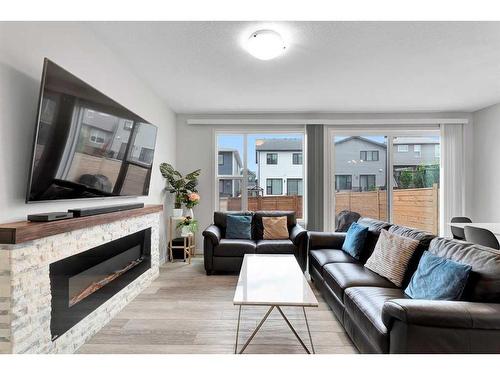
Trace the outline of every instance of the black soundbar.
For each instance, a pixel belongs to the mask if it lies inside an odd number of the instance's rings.
[[[108,206],[102,206],[85,208],[71,209],[67,211],[73,213],[73,217],[84,217],[89,216],[109,213],[128,210],[140,208],[144,208],[144,203],[136,203],[132,204],[128,204]]]

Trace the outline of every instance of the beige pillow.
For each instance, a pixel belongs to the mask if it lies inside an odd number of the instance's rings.
[[[365,264],[365,267],[388,279],[400,288],[409,262],[414,252],[419,244],[419,241],[390,233],[386,230],[382,230],[378,241],[372,254]]]
[[[262,219],[264,230],[263,239],[267,240],[271,240],[288,239],[289,237],[287,225],[287,216],[280,216],[278,217],[263,217]]]

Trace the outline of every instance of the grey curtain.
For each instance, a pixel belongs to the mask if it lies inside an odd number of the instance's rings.
[[[307,141],[307,208],[307,230],[323,231],[324,225],[324,177],[323,173],[324,163],[324,125],[307,125],[306,129]]]

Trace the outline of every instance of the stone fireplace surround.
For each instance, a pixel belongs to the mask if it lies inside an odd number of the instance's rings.
[[[112,221],[103,223],[102,218],[99,224],[17,244],[0,244],[0,353],[73,353],[105,325],[125,306],[151,283],[159,275],[159,228],[161,209],[156,212],[147,211],[142,215],[136,214],[119,218],[111,214]],[[51,340],[51,289],[49,271],[50,264],[109,242],[151,227],[151,268],[146,271],[54,341]]]

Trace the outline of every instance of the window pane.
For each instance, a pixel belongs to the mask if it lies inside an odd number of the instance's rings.
[[[278,164],[278,154],[276,153],[267,153],[267,164],[271,165],[275,165]]]
[[[393,214],[392,221],[396,224],[417,228],[437,234],[438,229],[440,158],[436,151],[440,146],[440,136],[431,135],[416,137],[396,137],[393,142],[395,146],[402,142],[407,147],[413,145],[414,153],[401,153],[395,152],[393,156],[393,206],[392,210]]]
[[[242,179],[224,179],[222,178],[218,180],[219,205],[218,209],[221,211],[238,211],[242,210],[241,187]]]
[[[217,136],[218,162],[218,176],[239,176],[243,175],[243,151],[244,135],[230,135],[222,134]]]
[[[303,195],[303,190],[302,179],[288,179],[287,182],[287,194],[288,196],[295,195]]]
[[[292,156],[292,160],[293,164],[297,165],[301,165],[303,163],[302,158],[302,153],[294,153]]]
[[[248,192],[248,210],[268,210],[273,211],[280,210],[288,210],[295,211],[298,218],[302,218],[303,206],[303,143],[304,135],[299,133],[281,134],[249,134],[247,140],[248,148],[247,153],[256,157],[248,157],[248,170],[255,173],[254,179],[255,183],[254,188]]]
[[[351,190],[352,188],[352,176],[350,175],[336,175],[335,178],[335,188],[337,191],[344,190]]]
[[[267,179],[266,190],[267,195],[282,195],[283,193],[283,183],[282,179]]]
[[[218,210],[223,211],[239,211],[244,209],[241,195],[243,180],[242,178],[232,178],[231,176],[243,176],[243,153],[244,135],[220,134],[217,137],[217,145],[218,201]]]
[[[345,210],[355,212],[361,215],[387,221],[388,216],[387,193],[387,175],[386,171],[387,153],[387,138],[383,136],[336,136],[332,141],[334,145],[334,162],[335,188],[333,192],[335,200],[335,218],[331,221],[335,223],[340,212]]]

